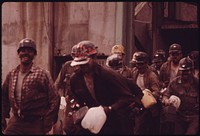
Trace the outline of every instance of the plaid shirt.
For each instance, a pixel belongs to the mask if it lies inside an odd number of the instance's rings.
[[[55,122],[57,119],[57,115],[59,108],[60,102],[60,98],[57,92],[52,79],[49,72],[45,70],[38,67],[32,66],[30,70],[23,80],[21,92],[21,103],[20,107],[17,105],[15,95],[16,87],[18,78],[19,70],[20,66],[18,66],[10,72],[7,76],[2,88],[2,118],[8,118],[9,116],[10,108],[14,109],[12,111],[14,115],[22,115],[26,117],[33,116],[41,116],[45,118],[51,122]]]

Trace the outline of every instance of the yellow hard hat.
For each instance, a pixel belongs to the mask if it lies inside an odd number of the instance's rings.
[[[122,45],[115,45],[112,47],[111,54],[113,54],[120,53],[125,54],[124,50],[124,46]]]

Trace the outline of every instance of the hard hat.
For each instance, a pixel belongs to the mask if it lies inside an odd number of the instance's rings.
[[[166,52],[162,49],[158,49],[158,51],[157,49],[155,53],[163,55],[165,58]]]
[[[192,64],[194,64],[194,68],[197,69],[199,68],[199,51],[194,50],[190,52],[188,56],[194,63]]]
[[[194,68],[193,63],[191,59],[187,57],[182,58],[179,62],[179,70],[190,70]]]
[[[123,60],[121,55],[119,54],[114,54],[110,55],[109,57],[107,57],[106,61],[106,65],[109,67],[113,68],[117,67],[121,67],[123,63]]]
[[[157,54],[154,54],[152,62],[154,63],[163,62],[164,61],[161,55],[162,54],[155,53]]]
[[[199,57],[199,51],[194,50],[190,52],[188,56],[188,57],[194,61],[194,62],[198,61]]]
[[[157,50],[156,50],[155,54],[159,54],[162,58],[163,61],[166,61],[166,53],[163,49],[159,49]]]
[[[135,56],[135,62],[138,63],[147,63],[148,61],[148,57],[147,53],[143,52],[138,52]]]
[[[82,41],[80,42],[75,46],[76,52],[74,55],[74,59],[71,64],[71,66],[82,65],[88,63],[90,58],[93,56],[95,56],[97,53],[97,47],[95,47],[95,45],[90,41]]]
[[[169,53],[177,52],[180,53],[182,52],[182,48],[180,44],[175,43],[171,45],[170,45],[169,49]]]
[[[36,46],[35,42],[31,39],[29,38],[24,38],[26,39],[22,39],[19,43],[18,49],[17,52],[21,51],[20,50],[20,49],[25,48],[32,48],[35,52],[36,53],[37,53]]]
[[[113,54],[120,53],[125,54],[124,47],[123,45],[115,45],[112,47],[111,54]]]

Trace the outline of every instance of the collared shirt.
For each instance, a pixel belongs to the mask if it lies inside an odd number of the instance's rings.
[[[59,97],[49,72],[48,71],[32,65],[31,69],[30,70],[24,78],[23,81],[21,89],[21,102],[20,106],[17,105],[16,100],[16,95],[15,97],[17,83],[18,79],[19,71],[20,66],[18,66],[10,72],[9,72],[3,85],[2,92],[2,114],[4,118],[9,116],[10,108],[12,107],[13,114],[16,115],[20,110],[20,114],[24,116],[44,116],[50,120],[55,120],[59,109],[60,101],[60,97]]]

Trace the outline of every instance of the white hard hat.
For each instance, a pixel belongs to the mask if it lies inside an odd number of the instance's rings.
[[[98,106],[100,107],[93,107],[89,109],[84,117],[81,122],[81,126],[86,129],[87,129],[91,132],[95,134],[99,133],[99,132],[103,126],[105,122],[107,117],[106,116],[106,115],[102,106]]]
[[[169,99],[169,101],[175,108],[176,106],[176,111],[178,109],[181,103],[181,102],[180,98],[174,95],[171,95]]]

